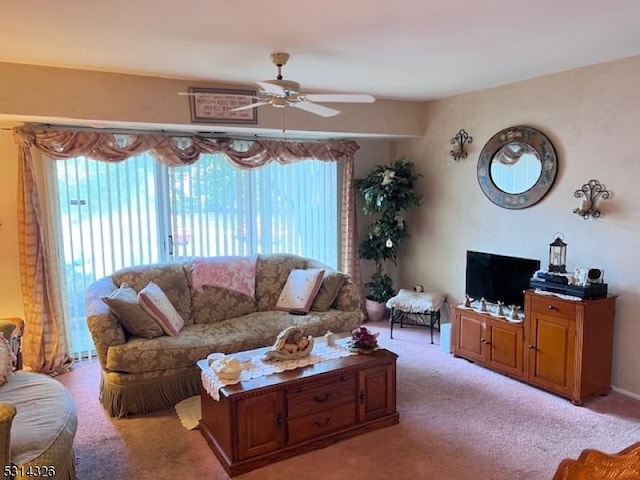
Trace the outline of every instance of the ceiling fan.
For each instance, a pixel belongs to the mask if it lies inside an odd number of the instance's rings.
[[[339,110],[321,105],[314,102],[343,103],[371,103],[376,100],[373,96],[365,94],[309,94],[300,92],[300,84],[294,81],[283,79],[281,68],[287,63],[290,54],[284,53],[273,53],[269,57],[277,68],[277,75],[276,79],[255,82],[260,86],[256,103],[232,109],[234,111],[246,110],[266,105],[271,105],[278,108],[282,108],[290,106],[324,117],[330,117],[340,114]]]

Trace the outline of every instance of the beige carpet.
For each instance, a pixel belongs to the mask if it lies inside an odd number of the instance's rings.
[[[394,340],[389,339],[386,323],[368,324],[379,332],[382,345],[398,353],[397,389],[400,424],[358,436],[318,450],[273,464],[237,477],[242,480],[265,480],[291,478],[310,480],[550,480],[559,461],[565,457],[576,457],[583,448],[596,448],[609,452],[616,452],[640,439],[640,402],[614,393],[588,400],[584,407],[576,407],[566,400],[516,381],[440,351],[438,345],[429,345],[428,328],[394,328]],[[123,419],[108,418],[98,401],[99,367],[96,361],[78,363],[70,373],[56,377],[68,386],[78,405],[79,425],[74,447],[78,457],[78,480],[109,479],[172,480],[176,478],[224,480],[228,477],[197,429],[188,430],[183,427],[174,409]]]

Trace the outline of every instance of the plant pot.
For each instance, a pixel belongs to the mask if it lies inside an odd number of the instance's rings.
[[[383,320],[387,315],[387,308],[385,303],[380,303],[369,299],[365,299],[365,308],[367,316],[368,321],[375,322]]]
[[[367,355],[372,354],[379,349],[377,348],[379,347],[369,348],[367,349],[354,347],[350,347],[350,351],[360,354]]]

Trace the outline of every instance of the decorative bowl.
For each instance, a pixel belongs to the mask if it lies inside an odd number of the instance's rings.
[[[238,380],[242,371],[242,368],[239,361],[234,358],[225,358],[227,357],[214,361],[211,366],[212,369],[221,380],[232,381]]]
[[[207,357],[207,362],[210,367],[211,367],[214,362],[221,359],[225,358],[225,353],[215,352],[210,354]]]
[[[312,351],[314,344],[314,340],[312,336],[305,337],[299,327],[291,326],[283,330],[278,336],[273,346],[264,354],[263,359],[268,361],[273,360],[277,361],[298,359],[308,356]]]

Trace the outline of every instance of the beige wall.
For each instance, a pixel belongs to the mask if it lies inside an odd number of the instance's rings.
[[[11,132],[7,130],[0,130],[0,318],[16,316],[23,317],[23,311],[20,284],[20,274],[18,258],[17,212],[17,177],[18,173],[17,162],[17,148],[12,138]]]
[[[410,222],[412,237],[401,257],[400,272],[403,286],[421,283],[430,288],[447,292],[451,305],[460,302],[465,292],[465,252],[469,249],[540,259],[544,268],[548,263],[548,246],[556,232],[562,232],[568,247],[568,270],[581,266],[603,267],[610,293],[618,295],[615,330],[613,386],[640,397],[640,326],[638,308],[640,301],[638,240],[640,235],[640,203],[640,164],[636,142],[640,115],[640,56],[621,61],[580,69],[432,102],[426,105],[427,126],[423,139],[395,144],[394,157],[405,154],[418,164],[418,169],[424,176],[420,183],[426,202],[413,212]],[[476,173],[478,155],[486,141],[497,131],[513,125],[528,125],[542,130],[555,146],[559,160],[559,172],[552,190],[539,204],[525,210],[506,210],[491,203],[479,189]],[[571,212],[579,203],[572,193],[590,179],[597,179],[613,193],[612,199],[601,201],[602,218],[586,221]],[[450,140],[463,127],[473,138],[468,158],[457,163],[449,156]]]

